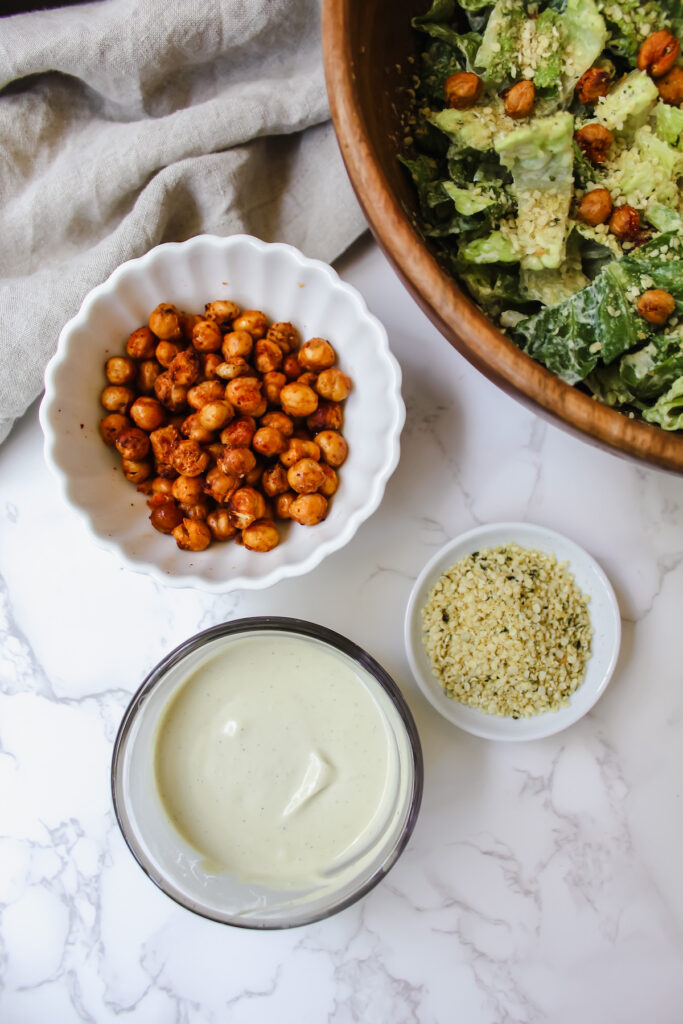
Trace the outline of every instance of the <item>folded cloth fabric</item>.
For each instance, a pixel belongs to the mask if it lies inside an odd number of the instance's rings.
[[[164,241],[179,240],[204,232],[225,235],[243,231],[265,239],[291,242],[310,256],[329,261],[342,252],[366,226],[347,179],[330,122],[322,65],[319,0],[103,0],[99,3],[14,16],[0,21],[0,442],[42,388],[43,372],[64,323],[76,312],[85,294],[121,263]]]

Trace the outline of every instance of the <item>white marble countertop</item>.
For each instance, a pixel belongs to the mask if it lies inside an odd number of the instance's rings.
[[[120,567],[114,558],[96,548],[61,499],[43,461],[36,406],[32,407],[0,450],[0,1020],[5,1024],[224,1022],[231,1024],[414,1024],[536,1024],[679,1024],[683,1017],[683,627],[683,480],[622,461],[549,426],[477,374],[438,334],[404,290],[376,246],[366,237],[338,266],[342,277],[356,285],[386,327],[403,371],[407,416],[400,463],[378,511],[349,544],[308,575],[260,592],[217,596],[165,588]],[[159,658],[196,631],[230,618],[265,613],[310,618],[345,634],[369,650],[397,680],[414,713],[424,748],[426,777],[422,810],[412,840],[390,875],[361,902],[325,922],[287,932],[251,933],[207,922],[176,906],[148,881],[122,842],[110,804],[109,773],[113,737],[129,697]],[[411,583],[428,557],[450,537],[476,524],[498,520],[529,520],[564,532],[598,558],[617,591],[623,619],[623,645],[616,674],[606,694],[589,715],[563,734],[530,744],[494,744],[463,734],[429,707],[411,678],[402,643],[402,619]]]

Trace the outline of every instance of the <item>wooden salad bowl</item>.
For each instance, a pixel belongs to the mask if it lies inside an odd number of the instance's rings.
[[[622,456],[636,459],[675,472],[683,472],[683,435],[667,431],[611,409],[556,377],[515,345],[484,314],[441,266],[419,228],[417,195],[396,156],[404,147],[403,119],[411,104],[418,50],[409,20],[428,6],[426,0],[323,0],[322,27],[325,73],[334,126],[348,174],[374,236],[408,290],[445,338],[472,364],[498,386],[552,422],[588,441]]]

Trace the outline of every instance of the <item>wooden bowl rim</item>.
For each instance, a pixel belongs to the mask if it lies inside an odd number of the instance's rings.
[[[674,472],[683,472],[683,438],[609,408],[564,382],[527,355],[494,326],[442,268],[420,238],[390,186],[380,166],[364,118],[354,69],[350,14],[351,0],[322,0],[322,34],[325,75],[334,128],[351,183],[378,244],[425,313],[461,354],[497,385],[552,420],[589,442],[597,443],[618,454],[633,457]],[[437,311],[429,297],[438,291],[443,303]]]

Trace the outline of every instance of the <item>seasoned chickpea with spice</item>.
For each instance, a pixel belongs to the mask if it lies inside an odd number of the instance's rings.
[[[637,68],[646,71],[652,78],[659,78],[668,72],[674,65],[680,51],[680,40],[668,30],[659,30],[650,35],[642,44],[639,50],[637,58]]]
[[[679,66],[674,66],[663,76],[655,80],[660,98],[666,104],[674,106],[681,106],[683,103],[683,68]]]
[[[504,106],[505,114],[509,117],[516,120],[530,116],[533,110],[535,101],[535,87],[533,82],[529,80],[522,80],[513,85],[504,95]]]
[[[174,305],[166,303],[161,303],[151,313],[148,321],[150,330],[160,339],[173,341],[182,337],[182,331],[179,313]]]
[[[456,72],[448,77],[444,84],[444,97],[447,104],[450,108],[462,110],[470,109],[477,102],[483,91],[483,80],[473,73],[469,72]]]
[[[606,161],[614,140],[612,133],[601,124],[593,123],[584,126],[576,132],[574,136],[576,143],[591,163],[598,164]]]
[[[98,425],[104,442],[118,451],[124,476],[147,496],[152,528],[173,536],[181,550],[202,551],[213,541],[235,540],[249,550],[267,552],[279,543],[278,531],[270,515],[312,526],[327,516],[327,501],[338,489],[336,468],[346,458],[346,443],[340,433],[343,421],[343,402],[351,389],[351,379],[337,367],[333,344],[321,337],[310,338],[299,350],[300,334],[292,323],[282,321],[270,324],[261,310],[242,310],[234,303],[222,300],[207,304],[203,316],[162,302],[150,315],[148,324],[132,332],[125,341],[125,354],[110,356],[103,369],[108,382],[100,398],[106,413]]]
[[[258,552],[268,552],[277,546],[279,542],[279,536],[276,525],[272,520],[263,518],[255,521],[243,530],[242,535],[242,539],[245,546],[250,550]]]
[[[634,241],[638,236],[640,228],[640,213],[630,205],[624,204],[615,207],[609,220],[609,231],[622,241]]]
[[[314,412],[318,405],[318,396],[313,389],[306,384],[296,381],[284,386],[281,391],[280,398],[283,410],[290,416],[304,418]]]
[[[320,492],[310,494],[299,494],[289,506],[288,510],[290,518],[301,525],[311,526],[316,525],[326,517],[328,506],[327,500]]]
[[[673,313],[676,307],[675,299],[669,292],[659,289],[650,289],[641,294],[637,303],[638,312],[647,322],[661,327]]]
[[[592,104],[597,103],[600,98],[606,96],[609,91],[611,80],[611,76],[608,70],[595,67],[591,67],[585,71],[579,80],[576,86],[576,94],[579,100],[583,104]]]
[[[586,193],[579,204],[576,214],[576,219],[593,227],[606,222],[609,218],[612,211],[612,202],[610,194],[607,189],[600,187]]]
[[[212,535],[209,526],[202,520],[185,517],[180,524],[173,529],[172,534],[179,548],[189,551],[201,551],[207,548],[211,542]]]

